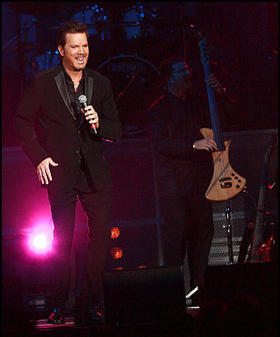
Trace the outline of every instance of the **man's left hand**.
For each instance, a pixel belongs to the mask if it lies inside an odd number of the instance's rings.
[[[97,113],[94,109],[93,106],[89,105],[84,109],[82,109],[83,114],[84,113],[86,120],[88,120],[89,124],[94,124],[97,129],[99,126],[99,118]]]

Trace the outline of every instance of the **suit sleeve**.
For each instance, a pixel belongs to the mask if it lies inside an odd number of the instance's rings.
[[[194,151],[192,145],[196,139],[192,136],[187,136],[183,138],[170,138],[168,134],[168,126],[160,116],[157,110],[149,113],[149,130],[151,138],[155,145],[157,151],[162,154],[166,156],[184,158],[182,159],[192,158],[194,155]]]
[[[98,136],[112,141],[116,141],[121,138],[122,131],[122,127],[120,121],[118,117],[118,113],[116,105],[114,101],[113,93],[110,81],[107,78],[104,82],[104,95],[101,103],[102,107],[102,114],[99,121],[100,125],[98,129]]]
[[[34,127],[36,118],[40,108],[40,95],[38,85],[34,79],[32,83],[26,90],[23,97],[19,104],[15,114],[15,124],[17,137],[19,142],[22,147],[24,152],[29,158],[36,168],[40,162],[45,159],[49,156],[45,149],[41,146]]]

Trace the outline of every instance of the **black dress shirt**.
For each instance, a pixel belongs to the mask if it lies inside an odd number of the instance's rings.
[[[87,74],[86,67],[83,71],[82,77],[76,92],[75,89],[74,84],[71,78],[67,73],[63,67],[63,69],[66,82],[67,91],[70,98],[72,108],[73,108],[76,117],[76,121],[77,129],[79,129],[79,133],[83,133],[82,124],[88,123],[82,113],[81,110],[83,107],[79,100],[79,96],[85,94],[85,82]],[[90,175],[86,161],[82,154],[81,150],[79,150],[79,166],[80,170],[78,172],[77,181],[75,186],[79,191],[88,192],[95,191],[95,187]]]

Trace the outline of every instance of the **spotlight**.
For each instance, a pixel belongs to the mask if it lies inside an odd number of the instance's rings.
[[[50,228],[46,226],[38,226],[40,227],[35,227],[29,235],[28,244],[30,250],[35,253],[40,254],[44,254],[50,251],[51,247],[52,239],[52,232]]]
[[[122,258],[123,254],[123,250],[119,247],[112,247],[110,251],[111,255],[114,259],[118,259]]]
[[[111,239],[117,239],[120,235],[120,231],[118,227],[116,226],[115,226],[111,228]]]
[[[43,250],[46,249],[47,243],[47,239],[45,235],[44,234],[41,234],[37,235],[33,238],[32,243],[35,248],[39,250]]]

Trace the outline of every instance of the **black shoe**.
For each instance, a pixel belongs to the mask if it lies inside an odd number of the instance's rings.
[[[48,321],[49,324],[65,324],[65,320],[61,311],[56,309],[54,309],[53,313],[49,316]]]

